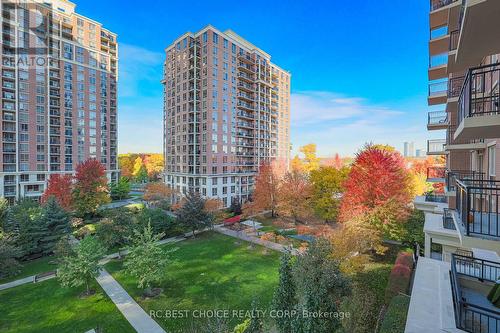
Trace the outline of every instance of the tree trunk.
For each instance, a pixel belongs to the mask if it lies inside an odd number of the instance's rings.
[[[192,230],[193,234],[193,238],[195,238],[195,229]]]
[[[85,280],[86,288],[86,294],[89,295],[90,293],[89,284],[88,279]]]

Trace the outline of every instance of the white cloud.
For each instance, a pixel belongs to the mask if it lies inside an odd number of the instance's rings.
[[[326,156],[332,155],[337,152],[346,155],[351,155],[368,142],[374,142],[384,144],[390,144],[401,150],[404,141],[414,141],[417,148],[424,148],[425,140],[428,136],[425,126],[425,116],[417,111],[414,104],[397,103],[398,109],[385,105],[374,104],[364,98],[344,96],[330,92],[314,91],[306,91],[292,94],[291,99],[291,134],[294,153],[303,145],[312,142],[317,144],[319,155]]]

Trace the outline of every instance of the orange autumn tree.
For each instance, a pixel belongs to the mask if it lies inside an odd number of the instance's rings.
[[[277,208],[280,215],[292,217],[295,223],[307,223],[307,219],[311,217],[312,213],[311,203],[312,191],[312,187],[307,175],[304,172],[292,171],[285,175],[278,188],[278,196],[279,198]]]
[[[144,164],[147,172],[150,179],[158,179],[161,173],[164,169],[164,159],[162,154],[149,154],[145,156],[144,160]]]
[[[340,207],[339,221],[345,222],[355,219],[360,219],[380,231],[386,236],[397,239],[401,236],[404,223],[408,214],[408,207],[412,197],[412,178],[406,167],[404,159],[399,152],[368,144],[357,154],[348,177],[344,185],[345,189]]]
[[[273,167],[270,163],[266,162],[260,165],[259,172],[255,179],[255,187],[252,196],[254,198],[250,208],[254,213],[267,210],[271,211],[271,216],[275,217],[278,203],[278,195],[279,179]]]
[[[72,175],[64,174],[66,175],[56,174],[52,174],[49,179],[47,188],[43,194],[41,198],[41,202],[44,203],[51,197],[54,197],[58,203],[64,210],[69,211],[72,209],[73,202],[72,201]]]
[[[95,159],[89,159],[77,165],[75,175],[75,181],[72,194],[75,208],[79,217],[90,216],[96,213],[100,205],[104,204],[110,201],[106,174],[104,166],[100,162]]]
[[[164,200],[168,200],[168,201],[172,200],[172,196],[174,195],[174,191],[164,183],[160,182],[156,182],[154,183],[148,183],[145,187],[145,192],[143,198],[146,201],[152,204],[154,204]]]

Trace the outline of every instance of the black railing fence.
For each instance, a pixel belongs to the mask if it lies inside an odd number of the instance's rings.
[[[458,118],[460,123],[464,118],[471,117],[498,114],[500,113],[500,90],[498,83],[500,79],[500,63],[495,63],[469,69],[459,97],[459,103]]]
[[[486,236],[496,238],[500,238],[500,181],[488,180],[482,180],[465,179],[461,180],[456,180],[457,189],[456,196],[456,208],[461,222],[465,229],[467,235]]]
[[[448,119],[447,117],[447,113],[444,111],[432,111],[428,113],[428,125],[439,125],[446,124]]]
[[[463,180],[465,183],[469,180],[483,180],[486,175],[482,172],[473,171],[465,170],[451,170],[447,169],[445,175],[445,186],[447,191],[456,191],[456,179]]]
[[[500,274],[500,263],[490,261],[471,257],[452,254],[450,277],[452,292],[453,303],[457,328],[473,333],[495,333],[500,332],[500,312],[474,304],[464,296],[462,289],[460,285],[459,276],[466,276],[478,279],[482,281],[490,281],[496,275]]]

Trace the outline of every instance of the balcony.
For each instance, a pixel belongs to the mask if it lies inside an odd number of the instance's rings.
[[[482,139],[471,139],[455,138],[455,134],[457,129],[457,125],[450,125],[447,130],[446,149],[448,151],[458,151],[477,150],[481,150],[486,148],[486,142]]]
[[[452,254],[450,278],[453,305],[455,317],[455,321],[457,328],[473,333],[495,333],[499,332],[500,322],[500,311],[487,298],[487,294],[500,274],[500,263],[488,260],[455,254]]]
[[[456,207],[458,218],[467,236],[487,238],[486,239],[500,240],[500,181],[486,180],[464,180],[456,180]]]
[[[428,140],[427,143],[427,155],[441,155],[445,154],[445,148],[446,140],[444,139],[435,139],[433,140]]]
[[[444,7],[454,3],[458,1],[459,0],[431,0],[430,3],[430,7],[431,12],[434,11],[438,10]]]
[[[456,180],[470,181],[473,180],[484,180],[485,175],[483,172],[460,170],[446,170],[445,175],[445,188],[447,192],[456,192]]]
[[[480,63],[485,55],[495,54],[500,53],[500,19],[500,1],[492,0],[485,1],[469,0],[462,0],[460,19],[460,34],[455,61],[455,66],[457,70],[464,70]]]
[[[427,168],[427,182],[444,182],[445,178],[446,168],[443,166],[432,166]]]
[[[490,138],[495,138],[499,137],[500,129],[500,89],[498,85],[500,78],[500,64],[490,64],[483,66],[469,69],[460,96],[458,106],[458,116],[459,126],[454,134],[454,138],[459,139]]]
[[[430,130],[439,130],[446,129],[448,125],[448,120],[447,113],[444,111],[434,111],[432,112],[428,112],[428,118],[427,129]]]
[[[425,195],[425,200],[426,202],[439,203],[447,203],[447,198],[444,194],[434,193],[428,193],[426,194]]]
[[[453,217],[452,213],[448,208],[444,208],[443,211],[443,218],[442,216],[443,228],[445,229],[452,230],[456,230],[456,226],[455,226]]]
[[[441,80],[436,80],[429,83],[428,92],[428,104],[431,105],[443,104],[446,103],[447,99],[448,85],[448,80],[446,79],[439,79]]]

